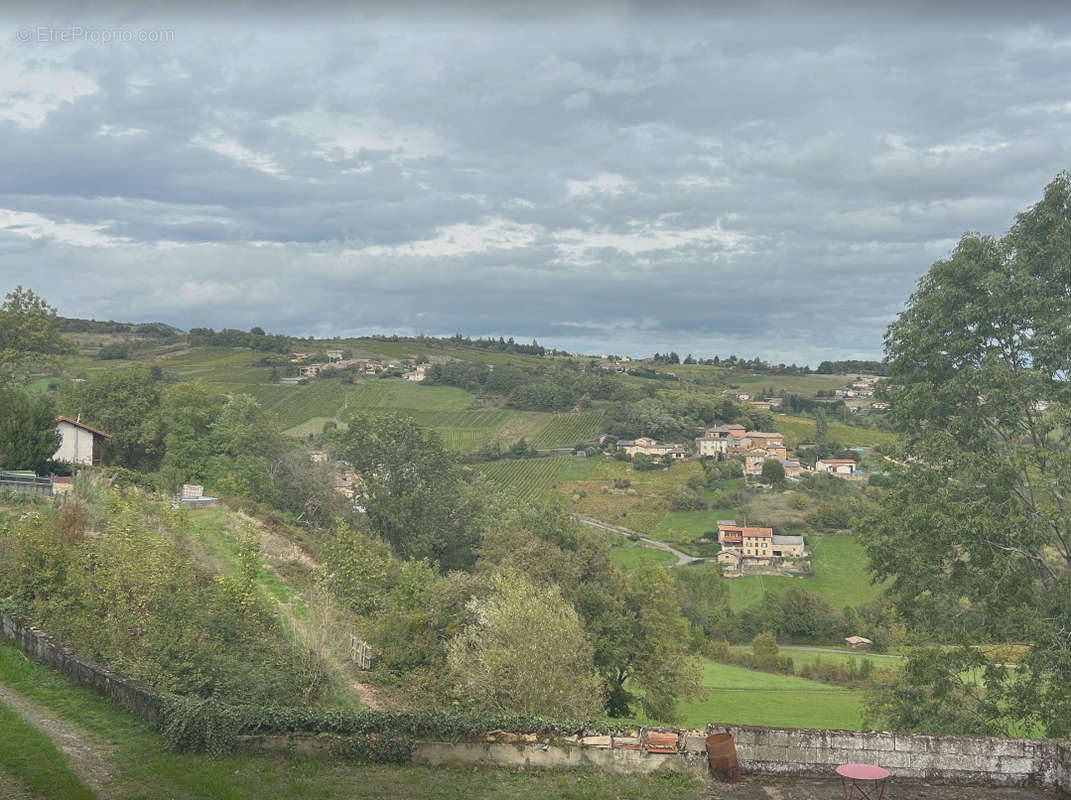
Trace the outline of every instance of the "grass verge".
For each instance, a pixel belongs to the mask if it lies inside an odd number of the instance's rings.
[[[9,708],[0,702],[0,770],[17,779],[27,790],[42,797],[59,800],[94,800],[95,796],[67,766],[64,756],[56,748],[49,737]]]

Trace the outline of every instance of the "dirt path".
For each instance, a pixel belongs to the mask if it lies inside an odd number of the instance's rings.
[[[109,797],[109,789],[113,775],[118,774],[118,769],[112,761],[109,749],[93,741],[91,735],[79,729],[70,723],[60,719],[20,693],[0,684],[0,701],[50,738],[58,750],[66,757],[70,770],[75,774],[99,797]]]
[[[648,547],[665,551],[675,556],[677,560],[672,566],[680,566],[704,560],[689,555],[672,547],[667,543],[645,537],[631,530],[600,521],[594,518],[578,514],[574,516],[578,521],[587,526],[619,534],[628,537],[637,537],[639,542]]]

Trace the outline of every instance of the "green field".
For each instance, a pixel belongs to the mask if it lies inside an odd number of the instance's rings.
[[[555,414],[549,423],[533,436],[529,443],[538,448],[565,447],[596,440],[602,432],[604,414],[600,411],[564,414]]]
[[[587,459],[571,456],[552,457],[505,460],[475,464],[474,469],[515,496],[527,498],[535,498],[549,494],[559,482],[573,461],[585,462]]]
[[[698,462],[692,461],[675,464],[668,470],[636,471],[628,463],[607,458],[602,460],[588,478],[574,479],[562,489],[567,493],[584,492],[585,496],[574,503],[574,511],[648,535],[652,535],[662,519],[669,513],[673,497],[685,486],[690,477],[703,474]],[[629,490],[612,491],[614,479],[629,480]]]
[[[631,544],[616,544],[610,548],[610,560],[616,566],[625,570],[632,570],[644,563],[652,563],[663,566],[667,566],[675,561],[676,557],[667,551]],[[609,535],[616,538],[625,539],[611,532]]]
[[[651,538],[669,542],[690,542],[694,539],[705,537],[717,541],[717,520],[735,519],[735,509],[713,509],[715,510],[684,512],[667,512],[650,533]]]
[[[828,652],[803,649],[799,647],[780,645],[781,654],[791,657],[797,669],[804,664],[813,664],[819,662],[847,665],[850,659],[854,660],[857,665],[865,658],[870,660],[877,669],[899,668],[903,663],[906,657],[892,654],[877,654],[864,650],[853,651],[845,649],[834,652]],[[750,645],[733,646],[733,650],[750,652]]]
[[[729,384],[738,386],[741,391],[753,394],[752,399],[760,399],[756,393],[771,387],[776,395],[781,395],[787,392],[807,397],[815,397],[818,391],[829,391],[843,386],[853,380],[855,376],[809,374],[811,375],[764,375],[730,376],[726,379]]]
[[[787,727],[842,729],[861,729],[861,692],[849,690],[790,676],[765,673],[706,660],[703,670],[703,684],[708,693],[706,699],[690,703],[682,703],[679,710],[684,725],[701,727],[710,722]]]
[[[829,437],[831,441],[847,446],[862,446],[867,447],[894,443],[897,438],[894,433],[877,429],[856,427],[830,420],[829,425]],[[795,438],[798,443],[813,440],[815,429],[814,419],[798,416],[774,414],[775,430]]]
[[[818,593],[836,609],[864,604],[879,596],[883,590],[881,586],[870,584],[865,551],[853,536],[828,536],[820,539],[814,549],[813,576],[808,578],[769,576],[746,576],[729,580],[731,607],[735,613],[760,601],[765,591],[780,594],[796,585]]]

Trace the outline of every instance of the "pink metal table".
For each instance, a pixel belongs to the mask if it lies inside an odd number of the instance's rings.
[[[856,794],[864,800],[882,800],[886,783],[889,773],[886,769],[873,765],[853,763],[837,766],[836,771],[841,780],[844,800],[851,800]]]

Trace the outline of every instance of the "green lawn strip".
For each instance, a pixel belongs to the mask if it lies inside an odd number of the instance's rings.
[[[847,665],[850,660],[854,660],[857,665],[865,658],[870,660],[876,668],[900,668],[905,661],[905,657],[892,654],[879,654],[864,650],[854,651],[847,650],[832,652],[808,650],[803,646],[795,646],[780,644],[780,653],[792,658],[794,663],[798,667],[803,664],[828,663]],[[730,648],[735,651],[750,652],[750,645],[735,645]]]
[[[196,533],[200,542],[211,555],[227,564],[230,571],[235,570],[241,545],[233,535],[229,513],[226,509],[199,509],[190,512],[189,517],[190,525],[188,529]],[[283,581],[271,570],[261,564],[258,577],[259,588],[263,590],[262,599],[288,604],[295,600],[295,593],[292,587]]]
[[[587,480],[598,467],[602,458],[601,456],[593,456],[591,457],[574,457],[569,460],[559,474],[558,478],[561,482]]]
[[[65,758],[57,749],[50,738],[1,702],[0,705],[0,769],[17,779],[25,788],[39,796],[59,800],[92,800],[95,796],[67,766]]]
[[[118,798],[145,798],[248,800],[265,797],[322,798],[326,800],[349,798],[474,798],[608,800],[615,798],[642,800],[667,800],[700,796],[701,784],[697,779],[676,773],[641,776],[616,775],[592,770],[510,771],[490,769],[402,766],[360,766],[332,760],[239,753],[219,759],[171,752],[146,723],[73,683],[47,667],[28,661],[14,645],[3,640],[0,644],[0,680],[110,744],[121,773],[117,776]]]
[[[861,705],[862,693],[790,676],[773,674],[707,661],[703,665],[703,686],[709,691],[706,699],[691,703],[682,703],[679,709],[684,725],[700,727],[710,722],[773,726],[842,729],[859,729],[861,725]]]

